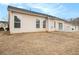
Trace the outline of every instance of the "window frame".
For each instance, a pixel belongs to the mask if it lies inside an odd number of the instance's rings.
[[[14,16],[14,28],[21,28],[21,20],[16,16]]]
[[[63,30],[63,23],[59,23],[59,30]]]
[[[43,28],[46,28],[46,20],[43,20]]]
[[[40,20],[38,19],[36,19],[36,28],[40,28]]]

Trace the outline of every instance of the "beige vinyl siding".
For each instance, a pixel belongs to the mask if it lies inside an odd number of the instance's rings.
[[[50,19],[49,20],[49,25],[48,23],[49,27],[48,25],[49,31],[60,31],[62,30],[59,30],[59,23],[62,23],[63,25],[62,31],[65,31],[64,30],[64,21],[56,20],[52,19],[54,20]]]
[[[75,30],[75,26],[64,21],[63,20],[55,19],[52,18],[51,20],[50,17],[45,17],[44,15],[40,15],[40,16],[37,14],[33,14],[26,12],[27,13],[22,12],[24,13],[20,13],[23,11],[17,11],[19,12],[15,11],[17,12],[11,12],[13,11],[9,10],[9,23],[10,33],[12,34],[13,33],[17,33],[30,32],[38,32],[51,31],[62,31],[69,32],[78,31],[78,27],[77,25]],[[21,21],[21,23],[20,28],[14,28],[14,16],[17,16]],[[36,22],[37,18],[40,22],[40,28],[36,28]],[[62,23],[63,25],[62,30],[59,29],[59,23]],[[46,19],[46,28],[43,28],[43,21],[45,21]],[[73,27],[74,30],[72,30]]]
[[[11,14],[10,23],[10,32],[12,33],[16,33],[29,32],[35,32],[46,31],[45,27],[44,29],[43,26],[43,21],[46,20],[45,18],[41,17],[34,16],[30,16],[25,14],[15,13],[11,13],[10,16]],[[14,16],[17,16],[21,21],[21,28],[14,28]],[[40,28],[36,28],[36,19],[39,19],[40,21]]]

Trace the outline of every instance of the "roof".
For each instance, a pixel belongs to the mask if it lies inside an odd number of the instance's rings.
[[[65,20],[58,17],[57,17],[50,15],[37,12],[33,11],[20,8],[19,8],[12,6],[8,6],[8,11],[10,9],[19,10],[31,13],[41,15],[43,15],[47,17],[56,19],[57,20],[61,20],[69,23],[69,22]]]

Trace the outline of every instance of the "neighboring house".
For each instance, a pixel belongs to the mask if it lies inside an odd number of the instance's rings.
[[[40,32],[49,31],[47,32],[56,31],[63,31],[67,32],[78,31],[77,27],[78,29],[77,25],[75,29],[75,26],[67,21],[64,20],[54,16],[49,15],[36,12],[28,10],[18,8],[10,6],[8,6],[8,12],[9,18],[8,16],[9,20],[9,27],[10,33],[16,33],[31,32]]]
[[[8,27],[8,22],[6,21],[0,21],[0,29],[4,29],[2,30],[6,31]]]

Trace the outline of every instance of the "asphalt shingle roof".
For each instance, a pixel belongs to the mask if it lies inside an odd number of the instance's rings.
[[[50,15],[37,12],[24,9],[11,6],[8,6],[8,11],[10,9],[21,10],[22,11],[31,13],[40,15],[44,15],[44,16],[53,18],[57,20],[61,20],[69,23],[69,22],[65,20],[58,17],[57,17]]]

